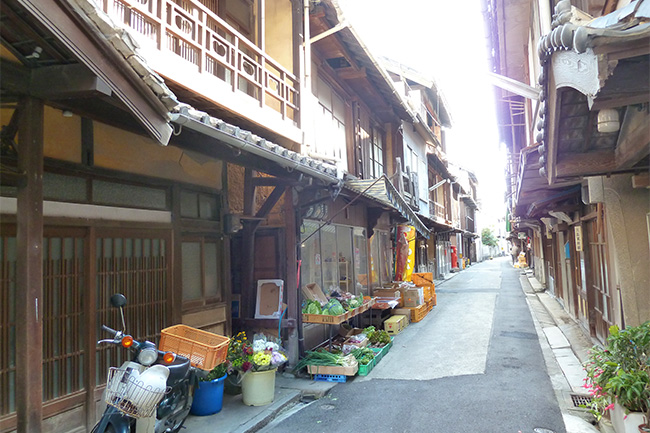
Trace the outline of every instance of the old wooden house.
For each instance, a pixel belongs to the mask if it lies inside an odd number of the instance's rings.
[[[501,89],[497,91],[502,138],[508,144],[511,155],[509,191],[513,242],[523,249],[536,276],[592,338],[602,341],[607,338],[610,326],[639,325],[650,318],[649,216],[650,212],[649,182],[650,124],[648,120],[650,53],[650,3],[646,1],[559,1],[551,11],[547,2],[505,2],[486,1],[491,12],[489,19],[494,52],[493,71]]]

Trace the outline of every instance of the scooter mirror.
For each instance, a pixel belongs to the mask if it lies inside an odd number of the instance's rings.
[[[111,305],[116,308],[120,308],[126,305],[127,304],[127,300],[125,296],[121,294],[118,293],[111,296],[110,301]]]
[[[123,308],[127,303],[127,300],[125,296],[121,294],[115,294],[111,296],[110,301],[111,305],[116,308],[119,308],[122,324],[122,331],[124,332],[126,328],[125,326],[125,322]]]

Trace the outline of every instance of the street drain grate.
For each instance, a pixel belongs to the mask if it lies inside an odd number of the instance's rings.
[[[589,406],[592,402],[592,397],[588,395],[572,394],[570,394],[574,407],[582,407],[581,405]]]
[[[533,431],[536,433],[556,433],[555,431],[545,428],[538,427],[533,429]]]

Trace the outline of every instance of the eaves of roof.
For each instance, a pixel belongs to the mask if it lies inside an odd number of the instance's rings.
[[[385,175],[375,179],[354,179],[348,180],[344,183],[344,187],[376,202],[383,206],[397,211],[426,238],[430,238],[430,231],[408,204],[404,198]]]
[[[346,27],[342,29],[338,32],[342,41],[354,57],[357,62],[365,68],[368,78],[383,97],[391,106],[399,118],[406,120],[415,118],[415,114],[402,99],[394,87],[391,80],[386,71],[378,62],[368,49],[352,26],[348,24]],[[337,0],[324,0],[320,3],[325,6],[325,14],[328,21],[334,26],[343,22],[343,13],[339,5]]]
[[[162,77],[150,68],[144,58],[138,54],[139,46],[127,29],[120,26],[98,7],[94,0],[66,0],[74,7],[76,11],[92,24],[89,28],[110,43],[138,75],[142,81],[169,111],[168,118],[173,124],[189,128],[220,141],[233,148],[243,150],[269,160],[288,170],[296,170],[311,177],[317,178],[328,184],[339,184],[341,175],[335,166],[310,158],[259,137],[252,133],[195,109],[189,105],[179,102],[174,94],[167,86]]]

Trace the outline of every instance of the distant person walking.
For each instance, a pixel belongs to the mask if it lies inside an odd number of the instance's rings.
[[[511,254],[512,258],[512,261],[513,265],[516,264],[520,250],[520,249],[517,245],[513,243],[510,254]]]

